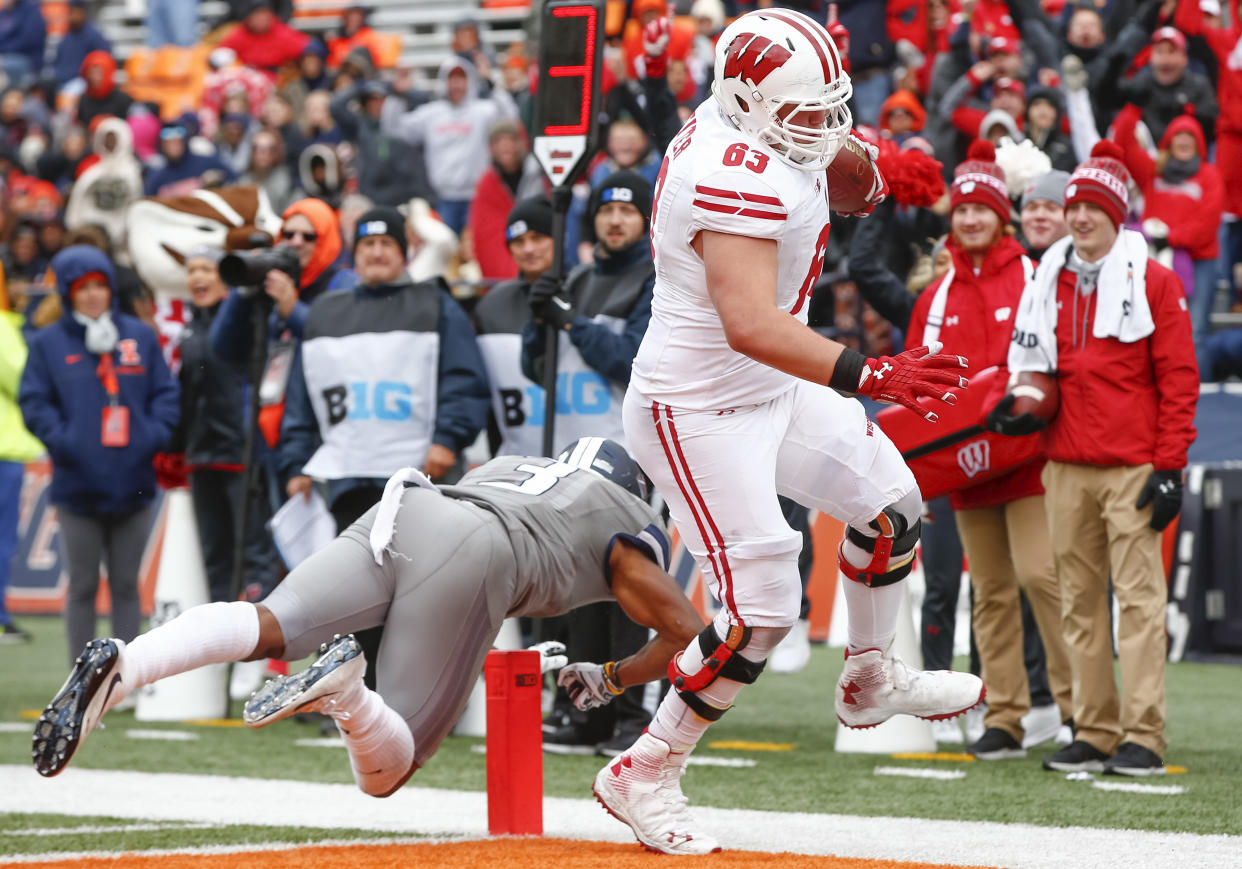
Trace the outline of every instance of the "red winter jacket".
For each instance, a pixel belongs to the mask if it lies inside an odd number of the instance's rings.
[[[493,164],[481,175],[474,192],[468,219],[475,257],[484,279],[509,279],[517,276],[518,268],[507,246],[506,231],[507,219],[515,204],[513,196],[506,184],[502,181]]]
[[[1013,328],[1013,321],[1025,284],[1024,250],[1012,237],[1006,237],[988,252],[977,276],[974,271],[970,258],[951,237],[948,243],[955,272],[948,294],[943,325],[938,338],[949,352],[966,356],[970,364],[968,376],[991,366],[1006,364]],[[1041,461],[1026,465],[1010,474],[952,493],[949,501],[954,510],[989,507],[1044,492],[1039,476],[1043,466]],[[928,287],[917,299],[910,321],[908,345],[923,345],[928,313],[942,278]]]
[[[234,50],[243,64],[270,72],[274,72],[284,65],[297,59],[310,41],[309,36],[274,18],[267,32],[260,34],[252,33],[240,22],[219,45]]]
[[[1135,466],[1150,462],[1158,470],[1179,470],[1187,465],[1187,450],[1195,437],[1194,415],[1200,387],[1185,296],[1180,279],[1170,270],[1149,259],[1145,286],[1156,330],[1145,339],[1125,344],[1114,338],[1096,339],[1092,334],[1097,293],[1083,298],[1076,290],[1076,274],[1064,268],[1058,278],[1057,369],[1061,409],[1042,439],[1049,459],[1061,462],[1106,466]]]
[[[1232,14],[1233,25],[1230,29],[1205,27],[1198,0],[1180,0],[1175,17],[1175,25],[1187,35],[1203,35],[1216,57],[1218,64],[1218,100],[1220,111],[1216,129],[1217,143],[1216,163],[1222,174],[1225,186],[1225,207],[1230,213],[1242,215],[1242,4],[1234,0]]]
[[[1173,248],[1185,248],[1193,260],[1214,260],[1219,254],[1219,229],[1224,208],[1224,184],[1218,168],[1207,161],[1207,150],[1202,128],[1192,116],[1183,115],[1170,122],[1159,144],[1160,150],[1166,150],[1173,136],[1180,132],[1188,132],[1195,137],[1201,166],[1194,176],[1176,184],[1168,182],[1156,172],[1156,163],[1135,138],[1134,129],[1142,114],[1136,106],[1128,105],[1118,116],[1114,123],[1114,138],[1125,152],[1125,162],[1145,198],[1143,219],[1159,219],[1169,227],[1168,242]]]

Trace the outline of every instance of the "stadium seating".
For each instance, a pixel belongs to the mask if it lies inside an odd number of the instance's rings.
[[[377,60],[382,67],[410,67],[427,80],[433,79],[440,63],[449,56],[453,24],[466,16],[480,22],[482,42],[499,52],[527,38],[523,26],[531,6],[530,0],[369,0],[371,26],[382,33]],[[155,61],[146,55],[145,0],[104,3],[94,20],[113,44],[116,60],[128,71],[130,55],[141,55],[134,67],[142,74],[153,69]],[[338,28],[343,10],[351,4],[346,0],[294,0],[293,25],[304,32],[323,37]],[[44,14],[49,23],[49,56],[65,26],[66,0],[43,0]],[[200,35],[206,36],[210,28],[227,12],[225,0],[203,0],[199,3]],[[163,81],[143,81],[141,87],[160,90]]]

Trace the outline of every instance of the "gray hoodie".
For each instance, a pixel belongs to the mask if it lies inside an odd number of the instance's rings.
[[[489,99],[472,96],[478,92],[474,65],[459,57],[452,57],[444,62],[439,69],[438,80],[443,96],[407,112],[400,98],[390,97],[385,101],[381,117],[381,131],[384,135],[413,145],[422,144],[430,183],[439,198],[451,200],[470,200],[479,179],[491,161],[488,139],[491,127],[497,120],[517,117],[517,107],[504,87],[493,87]],[[468,77],[467,97],[456,105],[447,99],[447,78],[453,69],[462,69]]]

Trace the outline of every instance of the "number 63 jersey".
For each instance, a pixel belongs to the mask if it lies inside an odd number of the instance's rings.
[[[704,264],[690,244],[702,229],[778,242],[777,306],[805,324],[810,294],[821,273],[830,227],[825,173],[802,170],[784,162],[771,148],[734,128],[711,97],[702,103],[668,148],[654,191],[651,232],[656,274],[651,322],[634,362],[630,384],[649,399],[691,410],[721,409],[765,402],[793,387],[796,378],[732,350],[708,291]]]

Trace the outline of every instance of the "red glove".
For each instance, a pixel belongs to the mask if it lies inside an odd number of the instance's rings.
[[[850,38],[848,29],[838,20],[836,4],[834,3],[829,5],[828,19],[825,26],[836,47],[843,69],[846,74],[850,73],[849,55],[850,51]]]
[[[968,369],[968,359],[954,354],[938,355],[943,345],[936,341],[929,346],[923,346],[906,351],[895,357],[868,358],[863,368],[857,392],[882,402],[900,404],[931,422],[936,422],[939,416],[917,403],[919,398],[935,398],[951,405],[956,403],[958,397],[952,388],[966,388],[968,380],[952,369]]]
[[[668,18],[656,18],[647,24],[643,30],[643,46],[646,57],[645,62],[645,76],[649,78],[657,78],[665,76],[668,62],[668,49],[671,33],[671,26]]]
[[[156,472],[157,484],[164,489],[184,488],[188,486],[188,476],[189,470],[183,453],[162,453],[154,455],[153,464]]]

